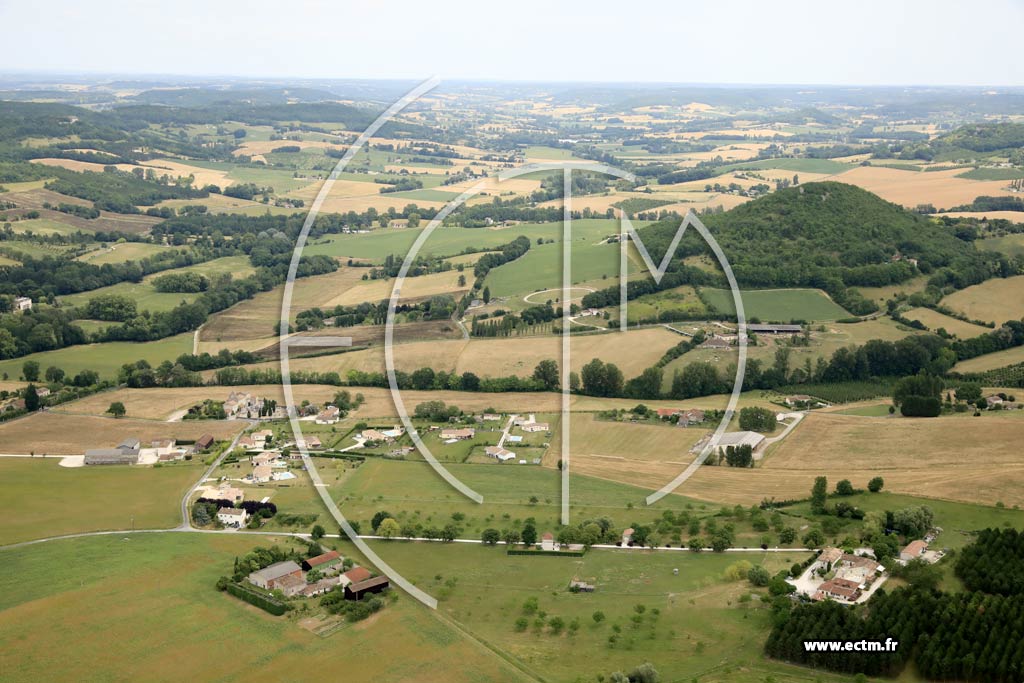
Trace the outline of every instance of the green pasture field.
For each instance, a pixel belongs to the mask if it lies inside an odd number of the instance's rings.
[[[241,278],[255,272],[247,256],[231,256],[177,269],[163,271],[146,276],[141,283],[123,282],[113,285],[72,295],[61,297],[61,305],[78,307],[85,306],[91,298],[102,295],[118,295],[134,300],[139,311],[147,310],[154,312],[171,310],[182,302],[192,302],[200,295],[196,293],[158,292],[151,283],[154,279],[163,275],[191,272],[199,273],[210,278],[224,274],[231,274],[237,278]]]
[[[367,529],[372,516],[379,510],[389,510],[400,521],[441,527],[450,522],[452,513],[462,513],[466,518],[458,523],[463,529],[462,537],[475,538],[488,526],[511,528],[516,521],[536,517],[538,530],[558,528],[560,511],[560,476],[557,470],[529,465],[463,464],[447,464],[447,469],[484,497],[484,504],[478,505],[453,489],[424,463],[370,458],[354,472],[341,489],[329,488],[330,492],[347,518],[357,520]],[[644,489],[579,475],[571,474],[570,479],[571,515],[579,520],[607,515],[622,526],[635,521],[642,523],[653,521],[667,509],[682,509],[690,503],[697,512],[707,505],[681,496],[672,495],[652,507],[644,506],[644,499],[650,492]],[[530,497],[537,497],[537,503],[530,503]]]
[[[629,671],[642,662],[651,662],[664,681],[811,681],[811,672],[766,659],[761,650],[770,625],[770,609],[759,599],[767,592],[753,589],[746,580],[728,581],[725,570],[739,561],[762,565],[773,574],[807,558],[805,553],[685,553],[626,550],[591,550],[582,558],[507,556],[503,547],[376,541],[372,547],[405,576],[440,599],[439,610],[542,675],[547,681],[594,681],[617,670]],[[593,593],[570,593],[566,588],[574,577],[597,586]],[[555,634],[547,623],[559,616],[566,625],[578,619],[579,629],[572,635],[567,628]],[[540,610],[524,613],[524,603],[534,597]],[[517,631],[516,620],[525,617],[528,628]],[[604,620],[598,623],[591,616],[598,610],[605,614]],[[822,671],[817,680],[835,680]],[[583,656],[566,656],[566,652],[587,653]]]
[[[155,367],[165,360],[173,360],[183,353],[191,353],[193,333],[184,333],[152,342],[112,342],[74,346],[52,351],[40,352],[18,358],[0,361],[0,373],[6,373],[12,378],[21,377],[23,363],[31,360],[39,363],[41,368],[56,366],[62,368],[70,377],[85,369],[90,369],[99,373],[102,379],[116,379],[118,371],[123,364],[144,359]]]
[[[121,263],[131,260],[139,260],[173,248],[168,246],[155,244],[136,242],[123,242],[109,245],[105,248],[92,251],[78,258],[78,260],[97,265]]]
[[[910,294],[922,291],[926,288],[929,277],[925,275],[921,275],[903,283],[881,287],[856,287],[857,290],[866,298],[882,304],[900,294]]]
[[[289,538],[238,534],[159,533],[76,539],[2,551],[8,570],[0,581],[0,638],[11,646],[0,650],[0,670],[11,683],[45,680],[128,680],[140,676],[152,681],[265,679],[270,680],[322,681],[325,671],[344,665],[345,677],[361,681],[421,681],[425,683],[517,683],[530,680],[502,658],[403,594],[368,621],[343,627],[328,638],[319,636],[301,626],[302,620],[318,613],[316,600],[307,601],[314,609],[277,618],[215,589],[217,578],[230,572],[234,558],[256,546],[293,545]],[[338,545],[344,555],[353,555],[351,545]]]
[[[534,245],[529,252],[515,261],[491,270],[486,280],[493,296],[504,296],[523,295],[537,290],[560,287],[562,283],[562,244],[557,242],[552,244]],[[598,244],[593,241],[576,240],[571,243],[572,280],[574,284],[607,277],[608,287],[617,284],[620,265],[620,252],[618,244]]]
[[[1024,178],[1024,169],[1016,168],[976,168],[957,175],[956,177],[973,180],[988,181],[1013,180],[1015,179]]]
[[[996,251],[1011,256],[1020,256],[1024,255],[1024,234],[1019,233],[996,237],[985,238],[975,242],[975,246],[980,250],[989,251]],[[1024,213],[1021,213],[1021,220],[1024,221]]]
[[[30,232],[37,235],[50,235],[54,234],[71,235],[82,231],[77,227],[51,219],[45,218],[22,220],[11,223],[12,230],[16,233],[26,233]]]
[[[1024,362],[1024,347],[1016,347],[980,356],[957,363],[952,370],[959,373],[967,373],[984,372]]]
[[[656,318],[661,312],[684,312],[692,316],[704,314],[708,311],[697,296],[693,287],[687,285],[677,288],[643,296],[628,302],[627,311],[628,319],[631,323],[638,320]],[[617,321],[619,314],[619,306],[608,310],[612,319]],[[686,322],[679,323],[667,323],[676,327],[685,327]]]
[[[530,158],[535,158],[551,160],[568,160],[576,158],[570,150],[544,146],[529,146],[523,152],[525,157]]]
[[[0,243],[0,250],[9,257],[13,253],[19,253],[31,257],[40,258],[50,256],[57,256],[67,251],[69,247],[61,245],[44,245],[33,242],[14,239],[16,240],[6,240]]]
[[[294,169],[277,169],[268,167],[252,166],[227,162],[220,162],[200,160],[190,160],[188,164],[201,168],[228,172],[228,179],[236,183],[254,183],[261,186],[272,186],[277,194],[294,191],[308,185],[311,181],[307,179],[298,179],[293,177]],[[287,141],[282,141],[281,146],[288,145]]]
[[[0,529],[0,545],[44,537],[99,530],[140,528],[170,528],[180,523],[180,499],[202,472],[201,466],[185,462],[161,467],[139,466],[123,466],[67,468],[59,465],[60,458],[0,458],[0,478],[3,482],[5,506],[4,522]]]
[[[788,323],[792,320],[821,321],[832,321],[849,317],[849,313],[826,296],[821,290],[811,289],[778,289],[774,290],[748,290],[740,291],[747,320],[757,318],[766,323],[771,322]],[[705,288],[701,291],[709,303],[718,311],[728,314],[734,314],[732,294],[727,290]]]
[[[526,223],[498,229],[449,227],[438,227],[430,236],[420,251],[420,255],[451,256],[461,254],[466,248],[487,249],[508,243],[520,236],[525,236],[531,239],[535,248],[537,238],[561,240],[562,232],[562,222],[547,223]],[[386,256],[394,254],[405,255],[424,228],[406,229],[379,229],[365,234],[337,235],[328,236],[310,243],[303,252],[308,255],[323,254],[331,256],[369,259],[377,263],[382,262]],[[617,221],[605,219],[582,219],[573,221],[574,237],[591,243],[600,241],[603,237],[618,232]]]

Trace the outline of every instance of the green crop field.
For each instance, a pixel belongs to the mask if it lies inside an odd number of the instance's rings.
[[[0,373],[5,373],[13,379],[21,376],[23,364],[27,361],[37,361],[43,369],[51,366],[61,367],[70,377],[84,369],[90,369],[99,373],[101,378],[116,379],[117,373],[121,366],[126,363],[144,359],[154,366],[166,360],[173,360],[183,353],[191,353],[193,336],[190,332],[152,342],[133,343],[129,342],[111,342],[67,347],[62,349],[31,354],[24,357],[0,361]]]
[[[342,661],[346,678],[356,681],[420,681],[424,683],[515,683],[528,680],[502,658],[402,594],[369,621],[344,627],[326,639],[302,627],[301,620],[313,612],[274,617],[215,589],[216,578],[231,571],[233,559],[257,545],[291,544],[286,537],[163,533],[127,535],[58,541],[25,548],[0,550],[7,569],[0,581],[0,639],[10,646],[0,649],[0,667],[4,680],[14,683],[43,680],[128,680],[140,677],[150,681],[211,680],[236,681],[256,677],[265,680],[323,681],[325,671],[336,670]],[[351,546],[341,546],[342,553],[351,555]]]
[[[0,531],[0,545],[44,537],[99,530],[139,528],[171,528],[181,522],[179,503],[185,492],[203,472],[201,466],[182,463],[157,468],[145,466],[123,466],[66,468],[59,465],[59,458],[0,458],[0,477],[4,481],[5,516]]]
[[[821,290],[807,289],[782,289],[778,290],[748,290],[740,291],[747,320],[758,318],[763,322],[772,322],[787,323],[792,320],[821,321],[830,321],[850,317],[850,314],[830,299]],[[716,309],[727,314],[735,315],[731,291],[707,288],[701,291],[708,302]]]
[[[562,287],[562,244],[557,242],[552,244],[534,245],[529,252],[517,260],[494,269],[490,272],[486,280],[493,296],[506,296],[523,295],[539,290]],[[572,267],[572,280],[574,284],[607,278],[608,286],[612,286],[618,282],[620,263],[619,244],[598,244],[592,241],[572,241],[571,249]]]
[[[198,273],[211,278],[218,275],[231,274],[237,278],[241,278],[255,272],[247,256],[231,256],[177,269],[163,271],[146,276],[141,283],[123,282],[113,285],[60,298],[62,305],[78,307],[85,306],[91,298],[102,295],[118,295],[134,300],[140,312],[146,310],[154,312],[171,310],[182,302],[192,302],[200,295],[196,293],[158,292],[151,283],[156,278],[166,274],[192,272]]]

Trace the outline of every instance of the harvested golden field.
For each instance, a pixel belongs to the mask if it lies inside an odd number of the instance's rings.
[[[193,187],[203,187],[210,184],[223,188],[232,184],[226,171],[206,169],[169,159],[157,159],[145,162],[141,165],[154,169],[158,176],[166,174],[172,177],[187,177],[191,174],[194,178]],[[193,199],[191,203],[198,203]]]
[[[884,199],[913,209],[921,204],[931,204],[939,210],[973,202],[975,198],[982,195],[997,196],[1011,194],[1005,188],[1008,181],[977,181],[956,177],[963,169],[929,172],[907,171],[881,167],[865,167],[861,166],[832,177],[836,181],[853,184],[878,195]]]
[[[104,171],[106,164],[59,158],[38,158],[30,160],[31,162],[43,165],[62,168],[73,171],[80,172],[86,171],[100,173]],[[131,171],[135,166],[128,164],[111,164],[123,171]]]
[[[907,319],[919,321],[933,331],[943,328],[948,332],[964,339],[981,335],[992,331],[988,328],[962,321],[927,308],[914,308],[903,314]]]
[[[283,286],[279,286],[270,291],[258,294],[252,299],[247,300],[211,316],[203,326],[200,335],[200,343],[211,342],[214,351],[224,347],[241,348],[233,344],[220,343],[257,339],[264,340],[275,337],[279,330],[283,297]],[[332,273],[312,277],[296,279],[293,291],[291,310],[292,320],[299,312],[313,307],[325,305],[328,300],[362,282],[361,277],[367,271],[359,268],[343,267]]]
[[[208,432],[218,439],[230,439],[244,427],[247,423],[220,421],[194,421],[170,423],[132,418],[130,409],[127,417],[118,419],[88,415],[67,415],[49,411],[38,413],[0,425],[0,451],[5,453],[68,454],[81,454],[88,449],[114,446],[125,438],[134,437],[145,443],[160,438],[194,440]],[[120,400],[120,392],[104,393],[108,407],[111,401]]]
[[[233,153],[235,156],[244,155],[252,156],[270,153],[276,148],[284,146],[297,146],[303,149],[311,148],[330,149],[338,149],[338,145],[328,142],[312,140],[245,140]]]
[[[236,213],[247,214],[257,214],[261,215],[268,212],[275,214],[279,213],[288,214],[295,213],[296,209],[272,206],[256,201],[240,199],[219,194],[211,194],[207,197],[199,199],[177,199],[165,200],[156,205],[160,207],[168,207],[176,210],[183,206],[200,204],[207,207],[209,213],[218,214]]]
[[[456,300],[463,294],[469,291],[467,287],[459,288],[458,284],[459,272],[453,271],[434,273],[422,276],[406,278],[401,291],[401,299],[406,300],[442,294],[450,294],[455,296]],[[391,279],[361,281],[321,304],[324,308],[339,305],[352,305],[364,302],[377,302],[390,299],[395,280]],[[472,255],[478,259],[480,255]]]
[[[998,325],[1010,320],[1020,320],[1024,315],[1024,275],[1001,279],[992,279],[956,292],[942,299],[942,304],[973,319],[992,322]]]
[[[445,202],[425,200],[421,199],[411,200],[402,193],[379,193],[381,185],[369,182],[338,180],[321,205],[321,212],[346,213],[350,211],[364,212],[371,207],[383,212],[392,207],[399,211],[412,202],[422,207],[439,208],[443,207]],[[302,199],[309,205],[318,194],[324,181],[318,180],[300,189],[289,193],[288,197]]]
[[[728,210],[740,205],[751,199],[737,195],[713,193],[702,193],[700,198],[690,201],[682,202],[658,207],[658,211],[666,211],[670,212],[674,211],[684,215],[690,210],[697,212],[707,208],[712,208],[723,207],[724,210]]]
[[[771,447],[762,466],[749,471],[717,466],[702,468],[678,491],[683,494],[717,502],[753,504],[768,496],[783,499],[806,497],[816,476],[827,475],[831,484],[845,478],[861,488],[874,476],[883,476],[887,491],[990,505],[1000,500],[1007,505],[1024,504],[1024,463],[1019,458],[1017,445],[1024,434],[1024,412],[988,413],[978,419],[969,415],[924,419],[868,417],[812,412],[785,440]],[[643,472],[638,483],[655,484],[656,478]]]
[[[410,371],[426,366],[439,370],[475,373],[482,377],[515,376],[529,376],[540,360],[561,358],[561,339],[554,337],[513,337],[492,339],[483,338],[413,342],[394,346],[396,369]],[[666,350],[678,343],[679,335],[657,326],[624,334],[596,334],[572,337],[573,369],[577,371],[585,364],[596,358],[617,364],[627,378],[633,377],[656,362]],[[343,375],[350,369],[384,372],[384,352],[382,346],[369,349],[322,357],[292,360],[291,370],[337,371]]]

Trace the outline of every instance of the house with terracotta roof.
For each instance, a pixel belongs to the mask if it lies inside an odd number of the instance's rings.
[[[555,540],[554,535],[550,532],[545,532],[541,538],[541,542],[542,550],[548,551],[552,551],[557,549],[555,545]]]
[[[488,446],[484,448],[487,456],[495,458],[502,462],[516,458],[515,453],[499,446]]]
[[[628,528],[623,531],[622,538],[621,542],[623,546],[628,546],[632,542],[632,538],[635,531],[633,528]]]
[[[341,579],[340,583],[343,587],[353,583],[357,583],[371,578],[371,572],[364,567],[356,566],[341,575]]]
[[[545,432],[549,431],[549,423],[545,422],[531,422],[521,425],[521,429],[525,432],[531,433],[538,432]]]
[[[855,582],[847,579],[839,578],[834,578],[821,584],[812,598],[817,601],[828,599],[833,599],[848,602],[854,602],[860,595],[861,587]]]
[[[909,562],[915,559],[921,558],[928,549],[928,544],[922,540],[914,540],[900,551],[899,559],[903,562]]]
[[[319,413],[317,415],[315,419],[316,424],[329,425],[337,423],[340,419],[340,411],[338,407],[332,405],[328,405]]]
[[[314,557],[306,559],[302,563],[303,568],[307,571],[314,569],[318,569],[325,574],[336,571],[343,565],[343,557],[336,551],[332,550]]]

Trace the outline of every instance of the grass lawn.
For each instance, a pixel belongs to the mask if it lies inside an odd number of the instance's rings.
[[[51,365],[64,369],[67,375],[73,376],[83,369],[91,369],[99,373],[102,378],[115,379],[121,366],[126,363],[144,359],[154,366],[158,365],[165,360],[173,360],[183,353],[191,353],[193,337],[192,333],[185,333],[156,341],[135,343],[129,342],[112,342],[74,346],[52,351],[41,352],[18,358],[0,361],[0,373],[5,373],[14,379],[21,376],[23,364],[28,360],[37,361],[44,370]]]
[[[758,318],[763,322],[788,323],[792,320],[821,321],[831,321],[850,317],[850,314],[819,290],[813,289],[779,289],[775,290],[750,290],[740,291],[747,320]],[[731,291],[705,287],[702,291],[708,302],[719,311],[729,314],[735,314]]]
[[[325,639],[299,626],[302,612],[276,618],[213,588],[218,576],[229,572],[234,558],[254,546],[289,543],[287,539],[262,536],[165,533],[69,540],[3,552],[7,570],[0,581],[0,639],[9,645],[0,651],[0,667],[5,681],[71,680],[110,681],[250,680],[322,681],[326,670],[343,670],[347,679],[358,681],[421,681],[425,683],[497,683],[528,680],[505,661],[404,595],[368,621],[346,627]]]
[[[161,467],[90,467],[70,468],[60,467],[58,458],[0,458],[0,478],[4,483],[6,513],[0,531],[0,545],[49,536],[108,529],[131,529],[134,520],[135,528],[171,528],[180,522],[179,502],[187,489],[202,473],[202,466],[184,463]]]

